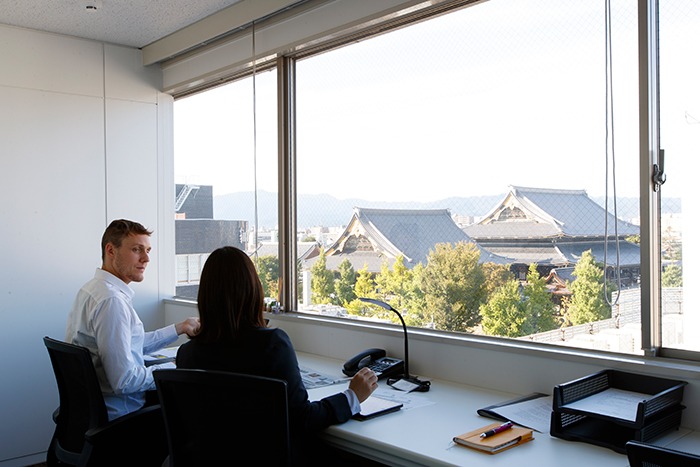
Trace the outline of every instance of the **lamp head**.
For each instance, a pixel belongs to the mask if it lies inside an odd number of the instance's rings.
[[[364,297],[358,297],[359,300],[379,306],[387,310],[394,311],[396,311],[388,304],[387,303],[380,300]]]

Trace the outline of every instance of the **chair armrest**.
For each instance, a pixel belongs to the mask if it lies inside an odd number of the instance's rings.
[[[95,460],[95,465],[129,465],[138,460],[140,465],[148,465],[161,466],[168,453],[167,440],[163,416],[159,405],[152,405],[110,421],[106,425],[87,431],[85,436],[86,442],[92,445],[93,452],[91,458]],[[135,453],[139,453],[137,458]]]

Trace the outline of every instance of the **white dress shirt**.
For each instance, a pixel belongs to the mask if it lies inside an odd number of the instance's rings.
[[[65,341],[88,348],[91,354],[106,404],[110,420],[141,408],[145,402],[145,391],[156,389],[152,372],[164,365],[145,366],[143,354],[156,351],[175,342],[178,337],[174,324],[151,332],[145,332],[143,324],[132,305],[133,290],[125,283],[111,273],[98,268],[94,277],[79,290],[67,320]],[[172,363],[164,366],[173,367]]]

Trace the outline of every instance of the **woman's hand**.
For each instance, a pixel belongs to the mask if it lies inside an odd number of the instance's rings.
[[[352,378],[349,384],[349,388],[354,392],[360,402],[362,402],[366,400],[378,386],[378,379],[375,373],[370,369],[365,367],[359,370],[357,374]]]

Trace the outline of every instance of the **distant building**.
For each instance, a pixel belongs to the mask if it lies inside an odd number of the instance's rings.
[[[201,271],[207,258],[212,251],[222,246],[234,246],[246,251],[245,241],[248,230],[248,222],[243,220],[213,220],[213,205],[212,186],[186,185],[177,184],[176,189],[176,212],[175,229],[177,272],[176,295],[180,297],[196,299]]]
[[[480,221],[463,228],[464,232],[486,249],[494,254],[515,259],[511,268],[521,279],[525,279],[529,265],[535,262],[541,275],[547,277],[551,269],[574,266],[585,251],[590,250],[597,263],[606,261],[608,278],[612,278],[617,265],[618,245],[619,249],[621,281],[623,286],[636,286],[640,271],[640,245],[628,242],[624,238],[641,233],[638,226],[616,218],[587,196],[585,190],[572,190],[529,188],[511,186],[503,200]],[[606,240],[606,222],[608,235]]]
[[[367,266],[368,271],[375,273],[379,272],[383,263],[387,262],[391,268],[396,259],[402,255],[406,266],[411,269],[420,263],[426,264],[429,253],[440,243],[474,242],[481,253],[479,262],[494,262],[500,264],[509,264],[512,260],[492,253],[482,248],[456,225],[448,209],[426,209],[422,210],[400,209],[372,209],[355,207],[353,216],[348,225],[333,244],[325,249],[327,270],[337,270],[340,263],[347,259],[356,271]],[[310,270],[318,258],[317,254],[308,257],[303,263],[303,270]]]

